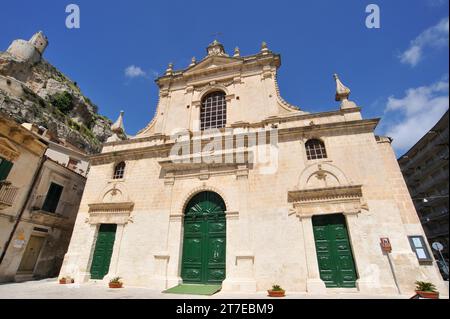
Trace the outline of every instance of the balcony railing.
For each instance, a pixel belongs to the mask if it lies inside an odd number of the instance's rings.
[[[1,181],[0,184],[0,210],[5,209],[12,206],[19,189],[18,187],[13,186],[8,182]]]
[[[44,203],[45,203],[46,195],[39,195],[38,197],[37,195],[32,206],[32,211],[40,211],[61,216],[70,216],[70,215],[73,211],[75,207],[76,206],[72,203],[63,201],[59,201],[57,206],[54,212],[50,212],[45,210]]]

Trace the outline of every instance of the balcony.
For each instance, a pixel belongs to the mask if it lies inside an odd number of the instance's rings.
[[[31,209],[31,220],[37,224],[53,227],[66,228],[70,228],[70,216],[73,214],[76,207],[75,204],[63,201],[59,201],[57,206],[54,212],[46,210],[44,206],[46,195],[37,196]]]
[[[10,182],[1,181],[0,184],[0,210],[2,210],[10,207],[13,206],[14,201],[19,189],[18,187],[12,186]]]

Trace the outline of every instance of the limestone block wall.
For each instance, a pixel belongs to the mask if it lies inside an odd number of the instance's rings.
[[[41,53],[37,50],[33,44],[27,41],[23,40],[15,40],[10,46],[7,50],[7,52],[25,61],[27,61],[31,63],[35,63],[40,61],[41,57]]]
[[[276,282],[290,291],[319,292],[320,285],[310,216],[298,216],[288,198],[288,191],[315,187],[320,184],[310,184],[309,174],[322,168],[335,177],[331,186],[362,185],[362,209],[356,212],[332,211],[345,214],[358,277],[357,285],[358,291],[383,294],[396,294],[398,290],[386,255],[381,252],[380,237],[389,237],[393,247],[391,256],[397,282],[401,293],[412,294],[415,280],[432,281],[445,293],[442,282],[435,265],[420,265],[408,242],[408,235],[423,235],[423,231],[417,218],[390,144],[386,139],[376,139],[373,132],[348,128],[337,130],[311,130],[307,133],[297,133],[280,138],[278,145],[278,162],[273,174],[263,169],[265,165],[256,164],[242,176],[233,171],[221,174],[210,173],[208,178],[182,173],[167,181],[155,156],[127,158],[124,180],[111,180],[115,162],[111,162],[92,166],[81,205],[71,243],[60,275],[74,275],[77,281],[89,280],[89,271],[98,224],[89,223],[89,203],[104,202],[104,194],[117,187],[124,198],[134,203],[129,219],[119,226],[109,273],[105,280],[115,275],[121,276],[127,284],[165,289],[180,282],[181,255],[183,233],[182,218],[184,206],[195,193],[207,190],[217,192],[225,200],[227,211],[227,275],[223,289],[230,291],[264,291]],[[321,160],[307,160],[304,143],[311,137],[323,139],[329,157]],[[296,126],[306,126],[305,121],[336,123],[338,118],[351,121],[360,119],[360,114],[349,114],[345,114],[301,120]],[[128,144],[119,144],[118,149],[126,149]],[[328,212],[331,206],[324,204],[323,211]],[[129,143],[130,150],[140,144]],[[113,151],[115,146],[108,146],[108,151]]]

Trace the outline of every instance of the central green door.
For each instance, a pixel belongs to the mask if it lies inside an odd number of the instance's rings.
[[[346,225],[345,216],[341,214],[332,214],[334,215],[313,216],[313,226],[317,255],[321,279],[325,282],[326,287],[331,288],[351,288],[355,287],[357,277],[351,248]]]
[[[226,236],[225,204],[222,198],[218,194],[211,192],[203,192],[196,195],[191,199],[186,207],[184,221],[184,234],[182,258],[182,266],[181,275],[184,283],[221,284],[225,277]]]
[[[101,280],[108,273],[114,244],[117,225],[115,224],[102,224],[99,229],[91,267],[91,278]]]

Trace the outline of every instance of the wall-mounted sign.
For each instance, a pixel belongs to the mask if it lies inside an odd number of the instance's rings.
[[[391,253],[392,251],[392,247],[389,238],[380,238],[380,245],[383,251],[387,253]]]
[[[22,249],[25,243],[25,240],[15,239],[13,242],[13,247],[17,249]]]
[[[432,260],[431,253],[429,252],[423,236],[418,235],[416,236],[408,236],[409,241],[412,249],[414,251],[419,262],[432,262]]]

